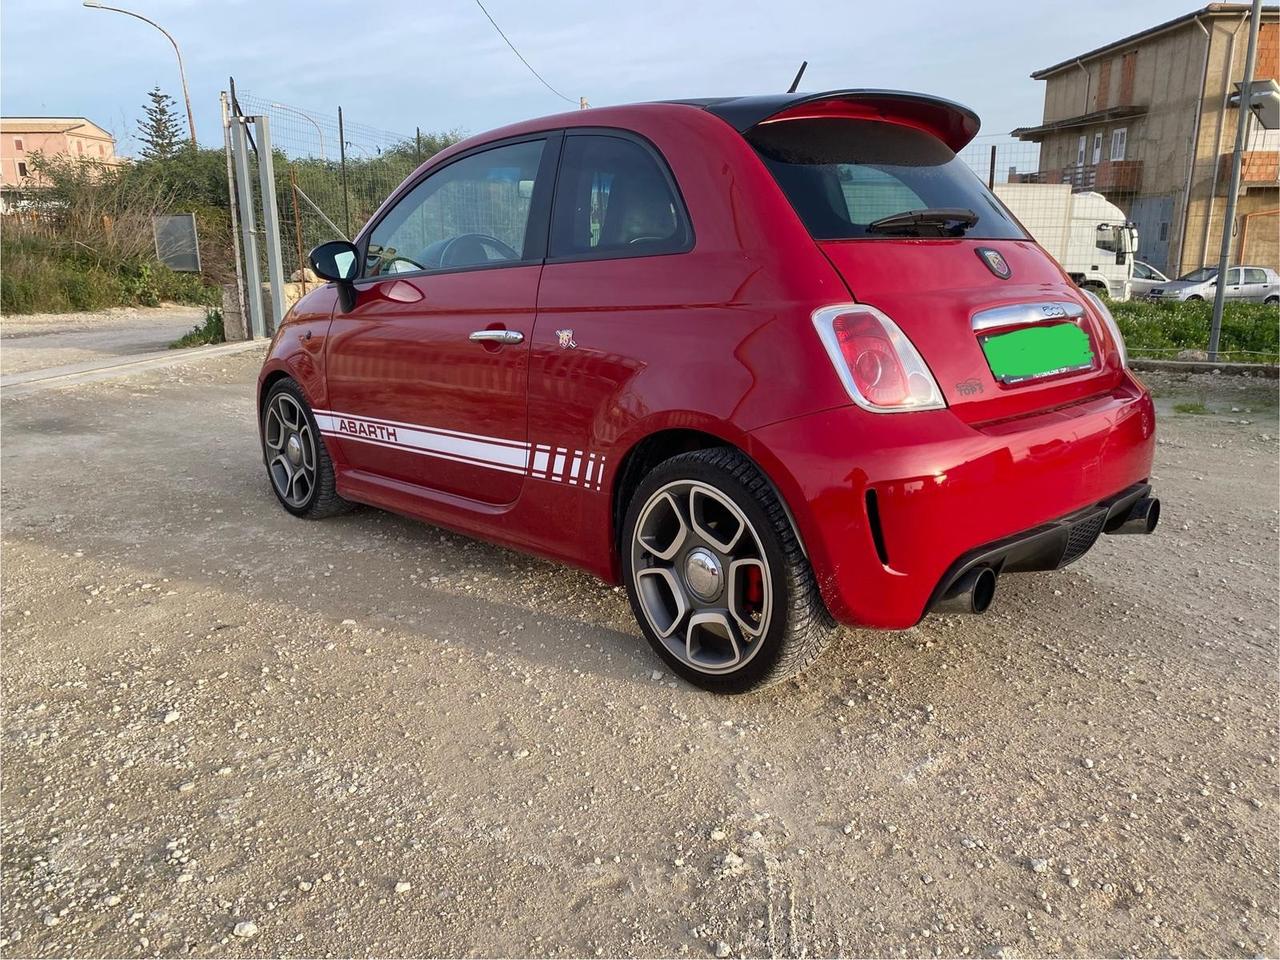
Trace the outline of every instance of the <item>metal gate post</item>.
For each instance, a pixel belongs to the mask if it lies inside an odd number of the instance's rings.
[[[259,268],[253,196],[249,168],[247,137],[245,127],[247,120],[236,115],[232,120],[231,129],[236,168],[236,182],[243,244],[250,326],[248,331],[250,339],[265,336],[260,273]]]
[[[284,284],[277,204],[270,133],[269,118],[264,115],[254,117],[258,138],[258,165],[262,202],[267,261],[272,303],[271,327],[268,332],[273,334],[279,327],[284,315]]]

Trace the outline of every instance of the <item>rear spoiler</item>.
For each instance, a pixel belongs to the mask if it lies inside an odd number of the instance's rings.
[[[714,99],[677,101],[700,107],[724,120],[743,135],[761,123],[792,119],[819,117],[840,117],[905,122],[937,137],[953,151],[959,151],[976,136],[980,126],[978,115],[970,108],[945,99],[922,94],[899,91],[866,89],[848,89],[818,93],[789,93]]]

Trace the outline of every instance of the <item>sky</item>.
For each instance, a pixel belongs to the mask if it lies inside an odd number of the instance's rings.
[[[983,135],[1002,134],[1041,118],[1044,85],[1028,76],[1033,71],[1195,9],[1192,0],[1026,0],[1020,3],[963,3],[956,0],[769,0],[483,0],[490,13],[540,75],[575,103],[583,95],[595,106],[656,99],[784,92],[802,59],[810,61],[801,90],[870,87],[909,89],[948,97],[975,108],[983,120]],[[182,49],[200,142],[210,147],[222,144],[218,95],[233,75],[239,91],[330,117],[341,104],[346,120],[398,133],[456,130],[472,133],[571,108],[537,80],[502,41],[474,0],[383,0],[374,4],[313,0],[104,0],[150,17],[171,32]],[[0,111],[5,115],[83,115],[116,134],[121,154],[132,154],[147,91],[157,85],[182,102],[175,58],[167,40],[151,26],[122,14],[86,9],[74,0],[4,0],[0,21]]]

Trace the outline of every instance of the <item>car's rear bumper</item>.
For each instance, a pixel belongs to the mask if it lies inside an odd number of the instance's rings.
[[[950,577],[979,553],[1084,512],[1125,500],[1149,477],[1154,450],[1154,408],[1139,383],[1127,376],[1112,392],[1071,406],[1014,420],[974,427],[947,411],[873,416],[850,406],[776,424],[754,431],[752,455],[774,476],[794,515],[826,604],[837,621],[857,625],[904,629],[918,622]]]

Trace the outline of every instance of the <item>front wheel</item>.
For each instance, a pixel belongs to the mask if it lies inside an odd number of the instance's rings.
[[[1267,297],[1264,302],[1267,305],[1280,305],[1280,296],[1273,295]]]
[[[261,435],[264,459],[273,491],[283,507],[293,515],[315,519],[339,514],[351,508],[352,504],[337,494],[334,468],[313,415],[301,389],[292,378],[283,378],[272,385],[262,408]]]
[[[834,629],[783,504],[768,480],[746,456],[731,448],[715,448],[678,455],[659,465],[644,478],[628,506],[621,549],[624,577],[633,612],[651,646],[674,672],[698,686],[717,692],[738,693],[782,681],[800,672],[817,658]]]

